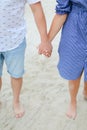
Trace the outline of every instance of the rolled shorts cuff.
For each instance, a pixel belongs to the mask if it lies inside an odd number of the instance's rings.
[[[12,78],[22,78],[25,72],[24,70],[22,73],[18,74],[14,74],[8,71],[8,72]]]

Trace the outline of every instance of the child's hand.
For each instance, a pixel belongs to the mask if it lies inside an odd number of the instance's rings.
[[[52,46],[50,42],[43,43],[43,42],[39,45],[38,49],[38,53],[41,54],[45,55],[46,57],[50,57],[52,52]]]

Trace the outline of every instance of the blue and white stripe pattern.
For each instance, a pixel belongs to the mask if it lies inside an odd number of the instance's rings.
[[[58,68],[61,76],[65,78],[66,79],[70,80],[74,80],[78,78],[82,73],[84,70],[84,80],[87,81],[87,1],[85,0],[57,0],[58,3],[59,1],[59,5],[56,6],[56,13],[62,14],[67,13],[68,13],[68,16],[66,21],[63,27],[61,37],[59,48],[58,50],[59,54],[59,61]],[[65,12],[64,10],[65,7]],[[63,8],[63,12],[62,10]]]

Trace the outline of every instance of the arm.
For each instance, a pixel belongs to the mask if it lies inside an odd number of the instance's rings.
[[[50,29],[48,35],[49,41],[52,41],[60,30],[66,20],[67,16],[67,14],[61,14],[63,15],[57,14],[56,14],[53,19]]]
[[[48,40],[47,37],[47,30],[45,17],[43,11],[42,7],[40,2],[37,2],[37,3],[30,5],[31,9],[33,13],[36,24],[39,32],[40,33],[41,41],[46,42]]]
[[[52,48],[52,47],[48,40],[47,31],[46,21],[45,18],[43,10],[40,2],[37,2],[37,3],[30,5],[31,9],[33,13],[36,24],[41,38],[41,43],[39,47],[39,53],[42,54],[44,50],[48,50],[51,54]]]
[[[49,41],[52,41],[56,35],[60,30],[66,20],[68,13],[70,13],[71,9],[71,6],[72,4],[70,0],[56,0],[57,4],[56,5],[55,11],[56,9],[56,14],[53,19],[50,29],[49,34],[48,32]]]

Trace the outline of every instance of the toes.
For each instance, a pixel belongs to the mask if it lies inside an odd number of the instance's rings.
[[[66,112],[66,116],[70,118],[72,118],[72,115],[67,113]]]
[[[23,117],[25,112],[23,112],[15,114],[16,119],[17,118],[19,118]]]
[[[65,113],[67,114],[65,115],[71,119],[75,120],[76,116],[76,114]]]
[[[15,117],[18,118],[19,118],[19,114],[16,114]]]
[[[14,107],[14,113],[16,118],[20,118],[24,116],[25,111],[23,106],[19,103],[18,104],[14,104],[13,109]]]

